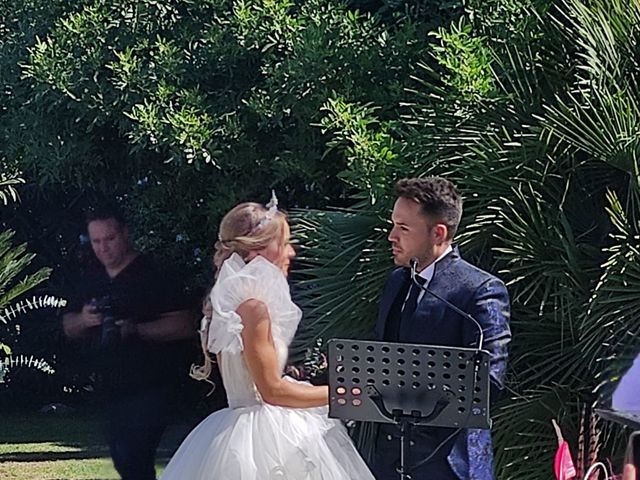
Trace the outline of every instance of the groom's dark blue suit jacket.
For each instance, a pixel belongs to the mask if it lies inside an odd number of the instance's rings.
[[[481,324],[484,334],[484,349],[491,353],[490,371],[492,391],[502,390],[507,360],[507,346],[511,337],[509,325],[510,311],[509,297],[504,283],[490,274],[470,264],[461,258],[455,245],[452,252],[436,263],[433,277],[429,283],[428,288],[475,318]],[[453,346],[468,346],[477,345],[478,329],[471,321],[462,317],[437,298],[425,293],[410,320],[400,324],[398,342]],[[461,480],[493,480],[492,461],[493,457],[490,432],[486,430],[467,429],[457,437],[447,458],[452,469]],[[410,277],[409,268],[397,268],[389,276],[383,291],[374,335],[377,340],[384,340],[385,330],[392,305],[399,294],[406,294]],[[437,430],[424,427],[420,435],[439,437]],[[397,456],[397,452],[387,450],[382,452],[378,451],[375,455]]]

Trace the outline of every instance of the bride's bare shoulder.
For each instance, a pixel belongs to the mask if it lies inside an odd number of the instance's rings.
[[[262,320],[269,320],[269,311],[267,305],[263,302],[254,298],[249,298],[239,305],[235,312],[242,318],[243,322],[254,322]]]

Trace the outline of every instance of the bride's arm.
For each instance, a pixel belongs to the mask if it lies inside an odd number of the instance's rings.
[[[328,386],[312,386],[291,382],[283,379],[280,371],[276,352],[271,333],[271,322],[268,310],[264,303],[254,299],[246,301],[238,307],[237,312],[242,319],[244,327],[242,331],[243,349],[243,356],[253,380],[263,400],[269,404],[288,407],[313,407],[326,405],[328,401]]]

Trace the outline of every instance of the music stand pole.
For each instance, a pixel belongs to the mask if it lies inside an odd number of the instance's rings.
[[[411,478],[406,469],[409,464],[410,454],[410,435],[411,427],[410,423],[406,420],[400,420],[400,465],[399,472],[401,480],[408,480]]]

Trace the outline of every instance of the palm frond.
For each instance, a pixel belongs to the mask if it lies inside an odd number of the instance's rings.
[[[618,378],[621,373],[629,367],[640,348],[640,323],[639,319],[640,303],[640,249],[637,244],[640,239],[640,225],[629,223],[621,204],[612,191],[609,195],[610,206],[609,210],[613,224],[618,228],[613,237],[617,243],[608,249],[610,256],[602,267],[603,271],[590,299],[586,313],[580,327],[580,337],[585,357],[591,360],[582,363],[583,375],[592,375],[600,382],[606,384]]]
[[[22,314],[43,308],[53,308],[55,309],[64,307],[67,303],[66,299],[60,298],[50,295],[43,295],[35,296],[35,295],[30,298],[21,299],[13,304],[0,309],[0,322],[7,324],[8,323],[16,319]]]
[[[548,107],[545,125],[550,132],[577,149],[587,153],[595,159],[605,162],[636,177],[638,172],[638,154],[640,150],[640,132],[637,127],[640,116],[640,107],[637,96],[629,90],[611,92],[608,87],[590,90],[588,94],[582,92],[574,94],[570,103],[558,99],[557,106]]]
[[[640,3],[636,0],[599,0],[586,3],[579,0],[567,0],[559,5],[554,14],[556,24],[578,48],[577,56],[580,61],[580,71],[586,74],[581,81],[586,85],[593,81],[599,83],[616,84],[624,86],[628,80],[629,71],[638,69],[637,45],[640,38]]]
[[[0,308],[4,307],[24,293],[42,282],[48,278],[51,270],[47,268],[40,269],[33,273],[24,275],[24,271],[31,263],[35,255],[26,252],[26,244],[21,244],[14,247],[11,242],[14,236],[14,232],[8,230],[0,233]]]
[[[10,201],[17,202],[19,199],[19,195],[16,186],[26,182],[20,177],[18,173],[12,174],[0,173],[0,201],[6,206]]]
[[[377,215],[370,211],[345,210],[323,211],[308,210],[293,213],[294,236],[299,239],[303,247],[298,257],[300,267],[295,270],[299,279],[294,295],[305,313],[292,348],[292,356],[299,357],[305,347],[312,344],[318,338],[344,337],[348,338],[369,336],[373,328],[379,294],[391,263],[389,249],[382,246],[386,243],[386,234]]]
[[[52,375],[56,372],[51,365],[43,359],[32,356],[19,355],[15,356],[10,355],[4,358],[0,358],[0,383],[4,382],[7,374],[13,369],[24,368],[34,369],[46,374]]]
[[[557,443],[550,419],[555,419],[564,427],[569,439],[570,433],[566,427],[577,423],[576,412],[568,408],[576,402],[576,395],[570,388],[558,386],[546,386],[524,391],[500,403],[494,410],[494,437],[496,445],[496,462],[499,467],[496,473],[496,478],[516,478],[526,480],[535,480],[552,477],[552,459]],[[547,472],[546,476],[542,477],[541,472]]]

